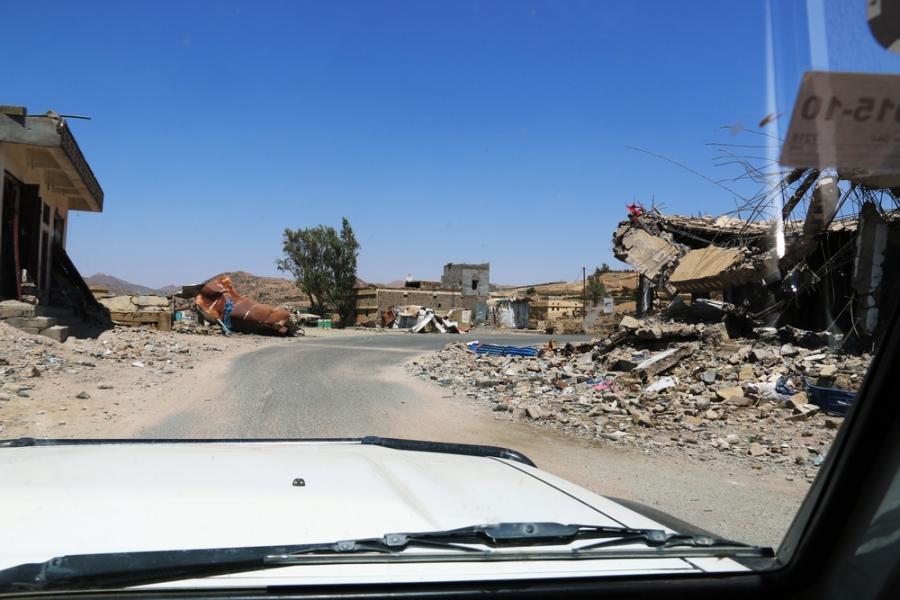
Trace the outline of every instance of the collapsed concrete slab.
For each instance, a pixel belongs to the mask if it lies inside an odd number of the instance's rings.
[[[891,248],[900,245],[900,213],[893,190],[874,192],[851,183],[849,189],[841,190],[835,177],[812,171],[796,173],[788,182],[797,186],[784,205],[784,220],[740,219],[732,216],[694,217],[661,214],[656,208],[629,207],[629,218],[620,223],[613,236],[613,254],[642,273],[636,307],[639,316],[663,309],[672,317],[693,313],[685,303],[711,297],[737,309],[743,322],[730,324],[730,329],[764,325],[776,328],[789,324],[805,330],[843,333],[847,349],[856,352],[871,351],[878,342],[881,320],[900,299],[895,289],[891,292],[879,282],[900,279],[900,262],[886,260]],[[850,198],[858,210],[841,216],[841,209]],[[806,206],[801,219],[788,220],[792,210],[800,206]],[[879,204],[881,196],[894,204]]]
[[[669,278],[669,282],[681,293],[706,293],[711,291],[725,289],[750,282],[758,277],[757,269],[750,259],[750,252],[743,248],[724,248],[713,245],[689,251],[681,259]]]
[[[681,248],[673,244],[660,235],[654,235],[643,229],[635,226],[631,222],[620,224],[614,235],[614,253],[617,259],[627,263],[644,276],[653,279],[666,272],[675,262],[682,252]]]

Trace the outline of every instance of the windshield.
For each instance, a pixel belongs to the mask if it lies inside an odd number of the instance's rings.
[[[611,527],[624,540],[599,547],[615,564],[566,556],[580,575],[699,568],[683,556],[715,556],[717,570],[765,568],[739,558],[777,548],[844,425],[898,302],[900,56],[892,51],[891,4],[854,0],[744,2],[375,2],[23,3],[0,36],[11,62],[0,88],[0,440],[0,478],[7,490],[0,526],[18,541],[0,549],[0,571],[61,556],[235,548],[269,548],[246,556],[240,568],[270,567],[276,554],[301,578],[304,560],[340,561],[337,542],[368,540],[390,557],[417,552],[385,542],[383,536],[493,526]],[[520,550],[488,545],[462,572],[478,577],[484,556]],[[572,551],[574,535],[541,546],[541,553]],[[628,562],[648,551],[668,565]],[[651,542],[676,534],[677,549]],[[396,570],[392,577],[415,579],[421,572]],[[313,553],[282,550],[312,544]]]

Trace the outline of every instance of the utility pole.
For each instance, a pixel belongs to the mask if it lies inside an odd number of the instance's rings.
[[[582,297],[583,301],[583,315],[586,315],[586,267],[583,266],[582,271],[583,269],[583,293]]]

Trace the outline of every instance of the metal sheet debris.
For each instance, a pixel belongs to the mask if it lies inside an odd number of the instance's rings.
[[[226,302],[230,297],[232,304],[230,318],[234,330],[241,332],[288,336],[293,335],[299,328],[288,310],[261,303],[242,297],[233,289],[230,277],[220,277],[206,282],[194,299],[194,306],[205,318],[224,326]]]
[[[483,344],[477,341],[467,343],[467,347],[476,354],[499,356],[512,356],[535,357],[542,355],[542,351],[533,347],[523,347]]]

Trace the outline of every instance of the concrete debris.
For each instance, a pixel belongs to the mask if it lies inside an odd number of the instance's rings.
[[[631,445],[658,453],[685,454],[703,461],[725,456],[740,462],[749,461],[761,469],[787,471],[790,476],[810,477],[815,473],[814,459],[793,460],[794,453],[808,446],[816,447],[818,456],[827,452],[842,418],[828,415],[805,394],[805,381],[851,389],[858,389],[871,358],[869,354],[855,355],[828,346],[812,350],[799,345],[786,348],[775,334],[733,340],[718,326],[628,318],[612,336],[580,344],[548,344],[539,356],[475,355],[460,341],[407,365],[412,374],[432,380],[461,397],[470,397],[496,411],[499,419],[525,419],[581,437]]]
[[[881,196],[864,187],[853,187],[843,196],[836,178],[811,170],[785,184],[799,184],[783,208],[786,212],[777,222],[761,220],[758,209],[745,208],[751,219],[729,217],[688,217],[663,214],[655,207],[628,205],[628,219],[620,222],[612,237],[614,255],[634,268],[640,275],[636,312],[642,316],[664,306],[668,316],[679,317],[691,311],[695,317],[716,319],[716,313],[730,312],[729,332],[738,326],[745,330],[754,324],[774,326],[783,343],[806,348],[839,345],[856,354],[872,350],[887,327],[880,327],[900,298],[886,292],[881,282],[896,274],[898,266],[885,259],[900,232],[900,211],[881,205]],[[858,210],[838,214],[849,195]],[[791,328],[812,329],[827,326],[832,333],[798,332]],[[791,214],[803,206],[807,207],[802,215]]]

